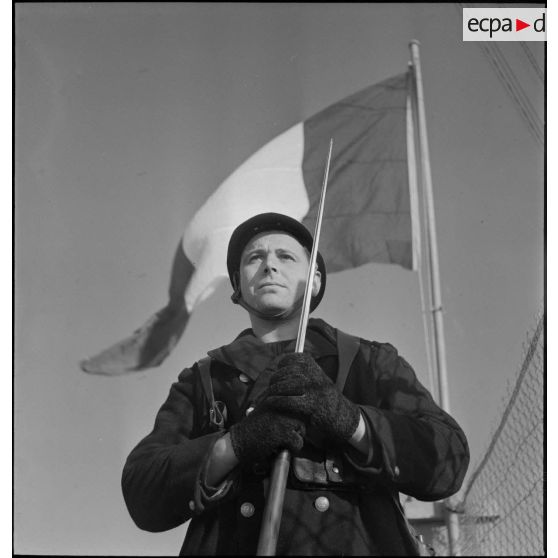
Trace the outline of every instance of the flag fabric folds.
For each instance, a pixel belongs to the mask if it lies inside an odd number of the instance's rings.
[[[303,221],[311,231],[315,222],[323,172],[324,148],[328,138],[334,138],[334,152],[332,158],[328,190],[323,220],[320,247],[329,271],[338,271],[371,262],[398,264],[413,270],[413,257],[410,191],[408,178],[406,110],[410,79],[409,74],[402,74],[363,90],[319,112],[304,123],[305,142],[303,168],[304,180],[310,200],[310,210]]]
[[[329,272],[353,268],[371,262],[397,264],[407,269],[416,269],[418,244],[413,241],[416,218],[412,174],[408,165],[410,155],[408,151],[410,73],[404,73],[375,84],[337,102],[292,127],[266,144],[235,170],[208,198],[188,224],[176,252],[172,268],[168,304],[129,337],[81,363],[82,370],[91,373],[114,375],[157,366],[168,356],[180,338],[195,307],[213,293],[220,282],[228,279],[226,267],[226,250],[231,233],[237,225],[255,214],[271,211],[286,214],[302,222],[312,231],[315,224],[324,169],[330,137],[334,143],[319,247]]]

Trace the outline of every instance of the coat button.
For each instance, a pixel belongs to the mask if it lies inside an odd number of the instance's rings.
[[[188,503],[189,508],[192,512],[193,511],[195,510],[195,502],[192,500],[191,499]]]
[[[252,503],[248,502],[244,502],[241,506],[240,508],[240,512],[242,516],[248,518],[254,515],[255,509],[254,505]]]
[[[324,496],[320,496],[314,501],[314,505],[316,509],[320,512],[324,512],[328,510],[330,505],[329,499],[328,498]]]
[[[394,469],[394,476],[397,477],[400,475],[400,470],[398,466],[395,466]]]
[[[336,474],[339,474],[340,473],[340,469],[337,465],[333,465],[332,467],[332,471]]]
[[[245,414],[247,416],[254,411],[254,407],[252,406],[251,406],[246,409]]]
[[[239,380],[243,383],[247,383],[250,381],[249,377],[245,374],[244,373],[240,373],[239,376]]]

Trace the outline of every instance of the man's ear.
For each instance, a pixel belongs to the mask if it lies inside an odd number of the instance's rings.
[[[232,281],[234,291],[232,295],[231,294],[231,299],[234,304],[238,304],[241,298],[240,281],[240,275],[238,271],[233,274]]]
[[[316,269],[314,275],[312,291],[312,296],[317,296],[320,290],[321,286],[321,273],[317,268],[317,263],[316,265]]]

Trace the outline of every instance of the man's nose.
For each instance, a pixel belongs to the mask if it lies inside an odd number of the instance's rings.
[[[276,262],[273,258],[269,257],[267,257],[264,263],[264,273],[277,272],[278,270]]]

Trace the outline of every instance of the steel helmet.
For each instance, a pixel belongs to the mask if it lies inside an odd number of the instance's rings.
[[[227,266],[229,278],[234,291],[233,301],[237,303],[240,298],[239,273],[242,253],[245,247],[252,238],[258,234],[269,231],[281,231],[289,234],[299,241],[301,245],[311,252],[314,238],[304,225],[295,219],[279,213],[268,212],[256,215],[241,223],[233,232],[229,242],[227,254]],[[326,283],[326,269],[324,259],[318,251],[316,262],[321,275],[321,286],[319,291],[312,299],[310,308],[311,312],[318,306],[324,294]]]

